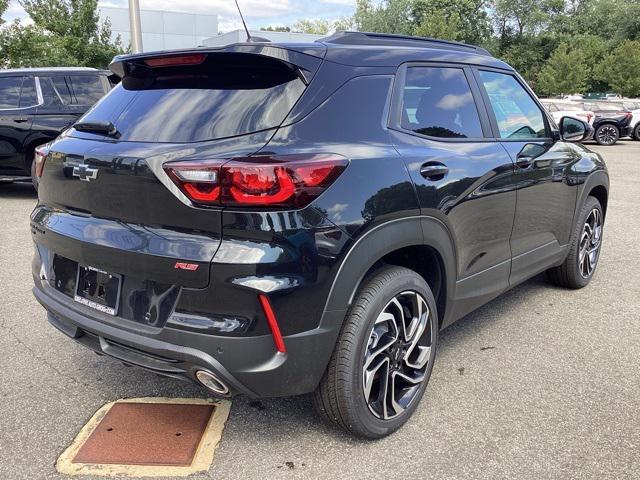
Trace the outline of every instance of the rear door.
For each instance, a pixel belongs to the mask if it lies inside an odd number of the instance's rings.
[[[509,241],[514,217],[516,200],[513,162],[499,143],[492,139],[488,117],[472,73],[468,67],[454,64],[408,64],[401,68],[397,76],[394,97],[395,110],[392,115],[391,124],[394,144],[404,160],[417,190],[422,214],[441,219],[449,228],[455,241],[457,252],[457,283],[456,296],[465,300],[456,303],[459,309],[453,316],[458,317],[478,306],[507,288],[511,257]]]
[[[31,128],[32,117],[39,99],[34,77],[24,76],[0,76],[0,173],[12,175],[30,175],[25,154],[26,148]]]
[[[513,257],[510,283],[515,284],[548,267],[562,258],[573,226],[573,218],[577,192],[577,188],[570,180],[572,166],[582,158],[579,153],[572,145],[559,141],[559,133],[553,130],[539,103],[521,80],[511,72],[478,68],[475,72],[488,106],[494,134],[516,165],[517,193],[517,207],[510,244]]]

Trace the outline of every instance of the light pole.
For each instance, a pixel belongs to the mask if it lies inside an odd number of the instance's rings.
[[[131,36],[131,48],[133,53],[139,53],[143,51],[140,15],[139,0],[129,0],[129,13]]]

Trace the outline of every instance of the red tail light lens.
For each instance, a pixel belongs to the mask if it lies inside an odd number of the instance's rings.
[[[189,66],[202,64],[206,60],[207,55],[203,53],[195,53],[197,54],[175,55],[156,57],[149,58],[143,61],[147,65],[154,68],[178,66]]]
[[[47,154],[48,154],[48,150],[45,146],[41,146],[36,148],[34,154],[35,170],[35,174],[38,178],[42,177],[43,172]]]
[[[315,154],[311,155],[294,155],[247,157],[230,160],[208,160],[192,162],[169,162],[163,167],[172,180],[190,200],[197,204],[232,206],[253,206],[301,208],[307,205],[321,194],[327,187],[333,183],[347,166],[348,162],[343,156],[329,154]]]

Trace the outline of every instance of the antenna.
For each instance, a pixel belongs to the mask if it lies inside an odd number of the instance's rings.
[[[242,22],[247,35],[247,42],[251,42],[251,36],[248,29],[246,24],[242,13],[237,0],[235,0],[236,5]]]

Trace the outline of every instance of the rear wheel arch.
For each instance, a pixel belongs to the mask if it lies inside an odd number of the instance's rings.
[[[365,279],[379,269],[387,265],[401,266],[412,270],[422,276],[432,290],[437,302],[439,322],[443,322],[455,284],[455,249],[451,235],[446,227],[441,221],[431,217],[411,217],[389,221],[376,227],[360,238],[346,255],[333,282],[325,307],[325,311],[348,309]]]

